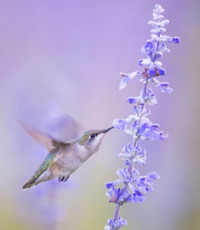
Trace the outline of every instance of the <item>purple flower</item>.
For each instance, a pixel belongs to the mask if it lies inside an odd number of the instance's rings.
[[[145,199],[144,194],[153,190],[154,192],[153,183],[160,178],[156,172],[148,173],[147,175],[141,176],[139,172],[135,167],[137,163],[144,165],[146,162],[146,149],[138,145],[138,141],[147,140],[164,140],[169,136],[159,129],[159,125],[152,122],[147,116],[151,115],[148,106],[152,106],[157,104],[157,99],[155,94],[149,85],[153,83],[158,88],[163,92],[171,93],[172,91],[168,82],[160,82],[157,78],[166,76],[166,70],[162,67],[162,63],[159,61],[165,52],[169,52],[166,43],[170,42],[178,44],[181,40],[177,37],[172,37],[163,34],[166,32],[165,26],[170,22],[161,14],[165,11],[158,3],[153,11],[153,20],[151,20],[147,23],[153,26],[151,30],[151,38],[147,40],[141,51],[148,56],[138,61],[139,66],[143,67],[143,71],[136,71],[130,74],[120,73],[123,78],[120,84],[120,89],[124,89],[129,81],[137,76],[141,78],[140,80],[143,84],[143,88],[139,96],[129,97],[126,101],[133,106],[132,113],[127,119],[115,119],[113,122],[113,126],[117,129],[122,130],[133,139],[126,145],[125,145],[119,155],[121,159],[125,160],[125,167],[117,170],[117,174],[120,178],[112,182],[107,182],[106,187],[108,190],[106,194],[110,197],[109,202],[114,203],[116,205],[114,217],[108,220],[108,225],[104,227],[107,230],[118,230],[123,226],[127,224],[127,221],[123,219],[119,216],[119,208],[125,203],[132,203],[143,202]]]
[[[170,37],[169,36],[168,41],[171,42],[178,44],[180,43],[180,38],[176,37]]]
[[[125,146],[124,149],[127,154],[132,154],[134,149],[131,144],[129,144]]]
[[[113,122],[113,124],[114,128],[124,131],[125,130],[127,125],[127,121],[124,119],[115,119]]]
[[[165,69],[159,68],[161,69],[157,69],[157,70],[159,74],[159,76],[165,75],[166,73]]]
[[[156,86],[156,87],[160,88],[161,92],[164,93],[170,93],[174,90],[173,89],[169,87],[169,83],[167,82],[158,82]]]
[[[144,165],[146,162],[146,149],[144,148],[139,147],[141,146],[136,146],[135,152],[135,156],[133,160],[134,163],[139,163]]]
[[[120,180],[119,178],[118,180],[111,182],[106,183],[106,188],[108,189],[113,188],[122,182],[121,178]]]
[[[134,105],[133,110],[133,114],[137,116],[138,118],[139,116],[139,111],[136,105],[135,107]]]
[[[159,140],[163,140],[167,138],[168,136],[168,135],[163,133],[163,131],[160,131],[158,130],[159,126],[158,124],[153,124],[149,119],[145,118],[146,119],[143,119],[141,123],[140,134],[142,137],[142,139]]]
[[[141,191],[142,193],[146,193],[150,191],[154,191],[153,187],[153,183],[154,181],[159,179],[160,178],[158,174],[154,172],[153,173],[149,173],[147,176],[137,177],[134,182],[135,182],[136,185],[140,192]]]
[[[150,40],[151,41],[147,41],[145,45],[144,45],[142,49],[142,53],[146,52],[147,53],[154,52],[156,48],[155,49],[155,45],[154,42]]]
[[[130,173],[127,168],[122,168],[124,169],[119,169],[118,168],[117,173],[119,176],[124,182],[125,183],[131,183],[132,181],[132,177]]]
[[[106,230],[108,230],[119,229],[124,226],[128,224],[128,222],[124,219],[120,217],[119,216],[116,220],[112,219],[109,219],[108,221],[108,225],[103,228]]]
[[[137,104],[144,105],[145,102],[143,98],[141,97],[136,97],[132,98],[134,97],[129,97],[127,100],[128,103],[133,104]]]
[[[135,72],[127,74],[124,73],[120,73],[120,74],[123,78],[121,81],[119,88],[120,90],[125,88],[127,85],[128,81],[133,79],[134,77],[138,75],[139,77],[140,73],[137,71],[135,71]]]
[[[149,68],[149,75],[152,77],[156,76],[156,72],[157,73],[155,68],[153,67],[154,68]]]
[[[147,180],[151,182],[151,183],[156,180],[160,179],[160,176],[155,172],[151,172],[153,173],[150,173],[146,176],[148,177]]]
[[[151,60],[147,58],[148,59],[143,59],[139,60],[138,65],[142,66],[147,67],[151,64]]]
[[[126,202],[127,198],[130,196],[130,192],[126,189],[125,188],[121,189],[122,188],[116,188],[112,187],[107,191],[106,195],[110,197],[110,198],[109,202],[112,203],[116,203],[121,205],[122,204],[125,202]]]
[[[153,187],[150,185],[152,184],[147,182],[147,178],[145,177],[140,177],[142,178],[137,178],[139,179],[135,181],[136,184],[138,188],[141,192],[146,193],[150,191],[153,191]]]
[[[144,96],[145,100],[148,105],[156,105],[157,104],[157,100],[155,95],[152,89],[150,88],[148,88],[145,95]]]
[[[144,202],[145,198],[143,194],[138,190],[135,190],[134,193],[133,193],[131,198],[132,198],[131,202],[137,203],[138,202]]]

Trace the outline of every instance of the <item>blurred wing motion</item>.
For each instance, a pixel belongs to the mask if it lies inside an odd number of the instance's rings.
[[[24,124],[25,123],[20,122],[20,124],[24,129],[32,138],[46,147],[48,151],[52,151],[50,150],[54,149],[56,140],[48,135],[43,133],[42,132],[35,129]]]
[[[63,114],[65,115],[59,116],[59,118],[52,121],[49,128],[47,125],[47,133],[48,133],[53,137],[54,137],[58,140],[65,142],[75,139],[79,138],[85,130],[76,120],[69,115],[67,114]]]
[[[79,138],[80,136],[83,132],[83,127],[69,115],[63,115],[63,117],[58,120],[53,121],[49,128],[48,126],[46,129],[48,131],[44,132],[40,131],[30,126],[25,124],[19,120],[18,121],[25,131],[36,141],[45,146],[48,151],[50,151],[56,147],[56,143],[66,143],[69,141]]]

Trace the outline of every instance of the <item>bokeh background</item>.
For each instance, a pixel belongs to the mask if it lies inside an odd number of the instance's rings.
[[[103,229],[107,219],[113,217],[114,205],[108,203],[105,186],[106,182],[117,178],[116,170],[124,164],[118,157],[121,147],[129,141],[124,133],[114,130],[106,136],[99,152],[90,159],[64,183],[54,181],[43,183],[28,191],[22,191],[21,188],[37,168],[46,154],[46,150],[27,135],[17,121],[19,119],[39,129],[56,135],[57,129],[55,123],[59,121],[59,125],[66,124],[64,114],[69,114],[87,129],[109,127],[113,119],[127,117],[132,108],[125,102],[128,96],[136,96],[140,91],[141,83],[136,79],[129,84],[126,90],[122,91],[117,90],[120,80],[119,72],[131,72],[138,69],[138,60],[144,56],[140,53],[141,47],[149,36],[150,27],[147,23],[151,16],[155,3],[160,3],[165,9],[165,16],[171,22],[167,27],[167,34],[181,37],[181,45],[170,44],[171,54],[166,54],[162,61],[167,71],[166,81],[170,81],[170,86],[175,89],[172,94],[162,94],[156,90],[159,104],[152,109],[151,119],[155,122],[161,124],[161,129],[170,134],[170,138],[163,142],[144,143],[147,149],[148,158],[147,165],[140,168],[141,174],[156,170],[162,178],[155,185],[155,192],[147,194],[145,203],[124,206],[120,214],[129,221],[129,225],[123,229],[146,230],[200,230],[200,192],[199,113],[200,109],[199,96],[200,6],[200,1],[194,0],[158,1],[150,0],[103,0],[99,1],[85,0],[0,0],[0,104],[0,144],[1,148],[0,159],[0,230],[18,229],[22,230],[65,229]]]

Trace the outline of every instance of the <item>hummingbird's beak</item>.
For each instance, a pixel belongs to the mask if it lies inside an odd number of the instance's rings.
[[[113,126],[109,128],[102,131],[102,133],[105,133],[114,128]]]

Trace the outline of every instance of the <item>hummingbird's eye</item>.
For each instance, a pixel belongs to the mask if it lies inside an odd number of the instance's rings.
[[[89,137],[93,138],[97,136],[98,134],[93,133],[89,135],[91,136]]]

